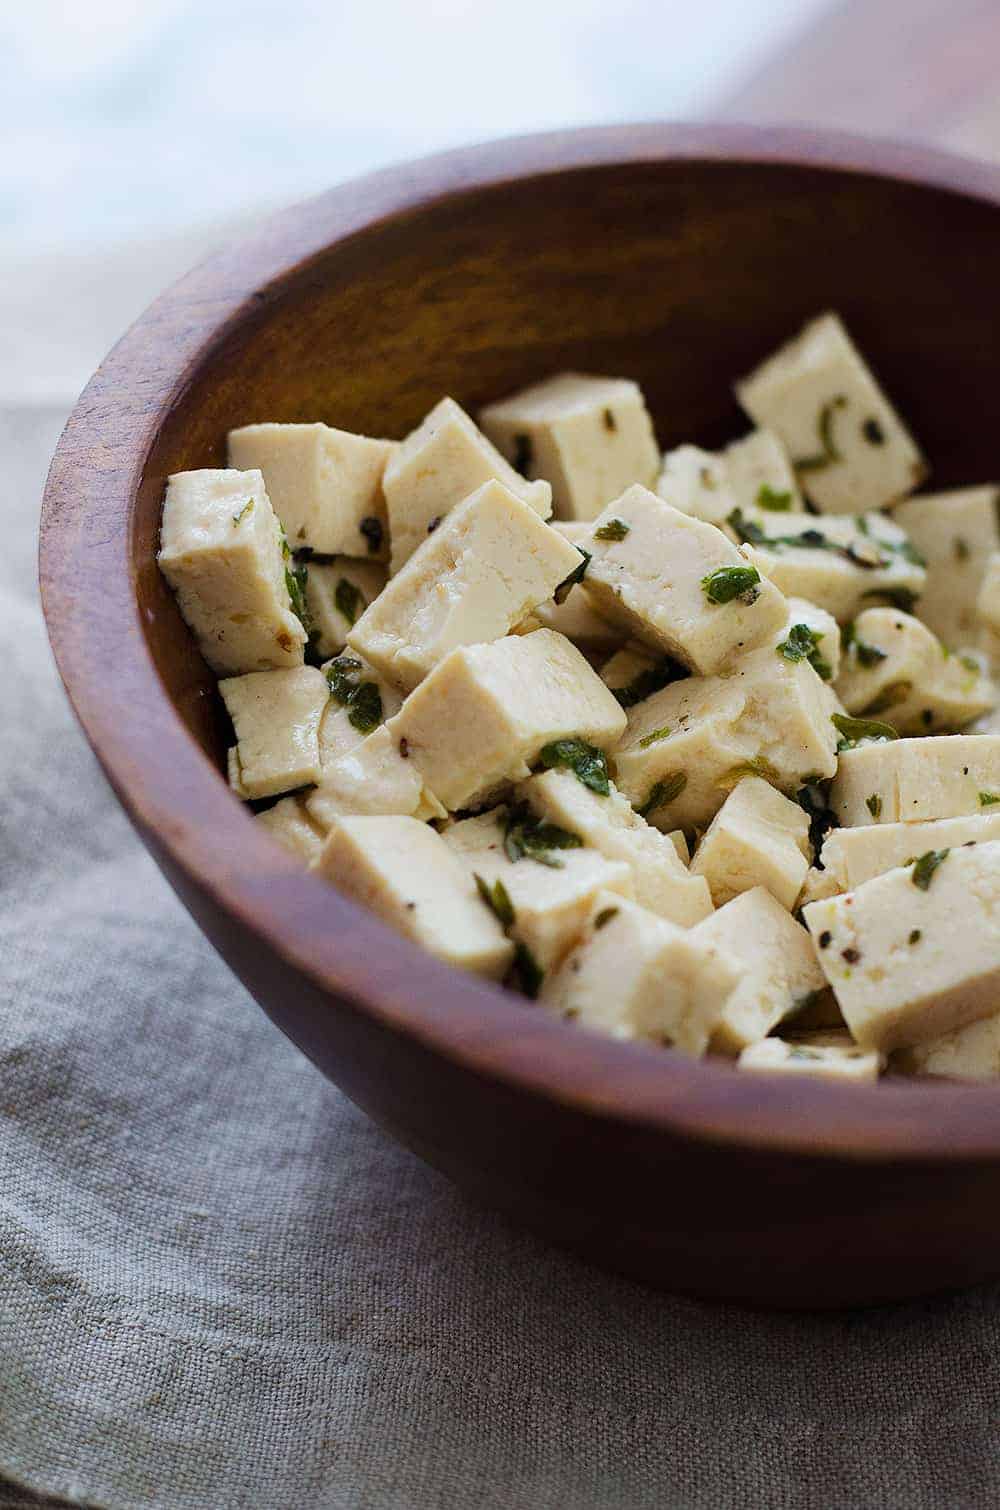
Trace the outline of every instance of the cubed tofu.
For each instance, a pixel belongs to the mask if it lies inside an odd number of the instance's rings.
[[[838,897],[809,904],[803,915],[817,946],[818,957],[852,1035],[860,1046],[882,1052],[933,1040],[996,1012],[1000,981],[1000,841],[943,851],[929,877],[926,863],[891,870]]]
[[[490,480],[454,508],[435,531],[423,541],[350,630],[347,643],[404,691],[411,691],[454,648],[503,638],[535,606],[544,602],[581,563],[580,552],[502,484]]]
[[[480,410],[481,427],[509,461],[530,478],[543,478],[551,485],[554,514],[561,519],[591,520],[631,483],[652,484],[660,460],[651,421],[639,386],[631,380],[562,373]]]
[[[785,908],[792,910],[801,889],[810,863],[809,820],[802,808],[758,776],[748,776],[739,780],[699,841],[691,866],[692,874],[706,878],[716,908],[740,894],[762,886]]]
[[[902,739],[891,742],[867,742],[842,752],[830,791],[830,805],[842,826],[907,823],[977,814],[983,810],[982,794],[995,793],[1000,787],[1000,735],[957,735]]]
[[[997,700],[996,688],[976,657],[965,653],[951,654],[921,620],[897,609],[871,608],[859,615],[853,624],[845,657],[835,689],[848,714],[886,719],[901,735],[957,731],[993,707]]]
[[[382,489],[383,474],[396,443],[342,431],[321,423],[267,423],[245,426],[228,432],[229,466],[261,470],[275,510],[294,550],[308,547],[322,554],[383,558],[387,554],[386,509]]]
[[[817,508],[826,513],[856,513],[890,504],[912,492],[926,476],[928,470],[922,455],[836,315],[829,312],[812,322],[735,387],[740,404],[755,423],[773,429],[787,449],[804,491]]]
[[[927,572],[899,527],[884,515],[818,518],[805,514],[780,515],[758,510],[731,516],[729,526],[761,573],[789,598],[798,597],[819,604],[840,623],[846,623],[867,607],[886,602],[911,609],[925,587]]]
[[[345,648],[349,631],[384,588],[387,578],[385,567],[380,563],[339,557],[330,562],[309,561],[306,566],[305,598],[310,620],[310,639],[320,656],[325,658],[335,656]]]
[[[514,914],[507,930],[510,937],[529,951],[537,969],[546,974],[557,967],[584,930],[595,896],[609,892],[632,898],[632,874],[626,862],[609,860],[597,851],[585,847],[529,850],[513,861],[504,845],[510,812],[505,808],[453,823],[444,832],[442,837],[473,877],[479,876],[491,894],[500,881]],[[545,860],[530,857],[539,852]]]
[[[881,1056],[876,1052],[859,1048],[847,1032],[818,1032],[801,1035],[792,1040],[769,1037],[748,1046],[739,1055],[736,1067],[742,1071],[784,1075],[804,1075],[825,1080],[870,1083],[877,1081],[881,1067]]]
[[[905,865],[926,852],[960,847],[967,844],[1000,840],[1000,793],[998,789],[995,805],[989,804],[977,815],[907,823],[899,822],[835,829],[827,835],[820,852],[824,869],[817,873],[829,879],[824,893],[817,892],[801,902],[853,889],[893,868]]]
[[[345,653],[325,663],[321,669],[327,678],[331,696],[320,722],[319,737],[321,767],[324,771],[331,764],[360,745],[378,726],[399,711],[403,700],[401,694],[383,678],[360,655]]]
[[[1000,1079],[1000,1011],[991,1015],[927,1042],[916,1044],[900,1050],[892,1059],[891,1068],[904,1074],[984,1081]]]
[[[384,471],[383,486],[387,506],[391,544],[391,574],[395,574],[453,507],[490,480],[497,480],[545,520],[551,512],[551,489],[547,481],[528,481],[516,472],[458,404],[450,398],[442,399],[395,450]]]
[[[582,1027],[622,1039],[649,1039],[697,1058],[703,1055],[725,1004],[738,979],[736,970],[693,930],[685,931],[638,905],[610,892],[596,897],[589,921],[580,942],[545,982],[539,998],[543,1006],[564,1019],[575,1021]]]
[[[629,709],[627,729],[612,757],[616,783],[636,808],[660,829],[706,827],[740,777],[758,774],[790,796],[810,779],[831,777],[836,769],[836,731],[830,719],[831,693],[807,661],[791,662],[768,647],[743,657],[728,674],[709,678],[693,677],[672,684]]]
[[[977,602],[977,618],[979,626],[979,644],[991,665],[995,676],[1000,677],[1000,550],[991,554],[979,591]]]
[[[976,644],[975,602],[986,571],[991,552],[1000,550],[1000,494],[994,484],[914,497],[899,504],[892,516],[927,562],[928,576],[918,609],[919,616],[950,649]]]
[[[698,922],[712,912],[712,900],[704,877],[690,875],[671,837],[656,830],[634,811],[627,799],[612,786],[607,797],[585,787],[570,771],[551,770],[530,778],[516,789],[518,798],[526,802],[538,817],[580,837],[581,841],[612,861],[624,861],[630,869],[636,900],[651,912],[685,928]]]
[[[336,818],[314,868],[346,895],[372,911],[386,923],[439,958],[458,967],[498,981],[505,974],[513,956],[513,947],[493,913],[482,904],[470,874],[436,830],[408,816],[358,816]]]
[[[162,518],[158,564],[177,596],[178,606],[210,668],[220,677],[302,665],[306,632],[291,607],[279,526],[259,470],[205,469],[174,474],[169,478]]]
[[[729,490],[738,506],[744,508],[759,507],[772,512],[801,512],[804,506],[798,483],[787,453],[778,436],[769,429],[757,429],[726,447],[720,456],[725,465]]]
[[[600,613],[655,650],[667,654],[702,675],[709,675],[771,636],[786,622],[787,606],[781,593],[757,574],[748,561],[716,527],[678,511],[646,488],[635,485],[608,507],[595,522],[588,550],[593,554],[584,581],[585,590]]]
[[[560,596],[561,602],[552,598],[536,606],[531,615],[518,626],[519,633],[530,624],[530,628],[545,627],[561,633],[585,651],[611,653],[622,644],[622,631],[603,618],[594,608],[581,585],[576,583]],[[556,521],[551,527],[578,549],[578,565],[584,558],[582,547],[590,534],[590,525],[582,521]]]
[[[281,845],[309,865],[317,858],[323,845],[323,832],[312,822],[302,796],[292,795],[282,799],[273,806],[256,816],[256,821],[268,830]]]
[[[737,500],[730,488],[726,465],[723,458],[692,444],[685,444],[664,454],[661,468],[655,484],[655,492],[676,510],[720,527],[737,505]]]
[[[808,933],[763,886],[739,894],[694,929],[692,934],[717,953],[736,972],[736,984],[723,1009],[712,1036],[712,1048],[730,1055],[768,1035],[777,1024],[801,1010],[826,985]]]
[[[625,727],[625,713],[580,652],[563,637],[545,628],[531,633],[453,650],[413,691],[387,727],[439,799],[450,811],[482,804],[512,782],[526,778],[544,747],[558,740],[576,738],[605,751],[614,745]]]
[[[319,669],[303,666],[292,669],[253,673],[221,680],[218,687],[235,728],[241,785],[247,796],[256,799],[284,793],[316,782],[320,775],[318,732],[320,719],[330,696],[326,681]]]
[[[306,800],[311,819],[325,832],[336,818],[342,816],[405,816],[424,821],[445,816],[445,809],[426,785],[419,770],[400,753],[398,743],[383,724],[358,744],[324,766],[316,789]]]
[[[788,602],[788,619],[775,638],[776,647],[781,646],[786,657],[799,658],[807,658],[824,681],[834,682],[840,669],[842,648],[840,628],[832,615],[823,608],[802,598],[789,597]],[[813,648],[809,651],[799,625],[811,633]]]

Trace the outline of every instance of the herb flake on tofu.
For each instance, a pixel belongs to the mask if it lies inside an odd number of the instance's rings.
[[[832,714],[831,721],[841,736],[837,748],[838,753],[855,748],[864,741],[881,742],[899,739],[898,732],[891,724],[870,718],[856,718],[843,714]]]
[[[543,821],[533,814],[527,804],[520,804],[508,811],[504,821],[504,852],[513,863],[527,858],[550,868],[564,868],[564,863],[553,851],[583,847],[579,836],[555,824]]]
[[[369,734],[382,722],[383,709],[380,691],[375,681],[359,679],[358,674],[362,672],[362,663],[354,657],[342,655],[329,663],[325,673],[328,686],[332,697],[348,710],[348,719],[352,726],[363,734]]]
[[[235,515],[232,516],[232,521],[234,528],[238,526],[247,515],[254,509],[255,501],[252,496]]]
[[[630,532],[630,524],[619,518],[615,517],[594,531],[594,538],[601,541],[618,542],[623,541]]]
[[[813,471],[825,469],[832,464],[842,461],[842,454],[837,447],[833,431],[834,417],[837,411],[846,407],[848,401],[845,395],[839,394],[822,406],[817,421],[817,430],[821,448],[819,452],[794,460],[792,464],[795,471]]]
[[[582,582],[593,555],[579,546],[575,546],[582,558],[579,565],[557,586],[553,595],[556,605],[563,604],[574,586]]]
[[[717,568],[701,579],[701,586],[708,601],[716,605],[724,605],[738,599],[747,606],[752,605],[759,596],[760,575],[756,568],[749,566],[726,566]]]
[[[929,890],[930,885],[937,870],[951,852],[948,848],[936,851],[927,851],[913,862],[911,877],[912,883],[920,889],[925,891]]]
[[[788,512],[792,510],[793,497],[791,491],[783,491],[774,489],[766,482],[760,485],[755,500],[755,505],[765,511],[774,512]]]
[[[533,1000],[537,998],[544,979],[544,974],[530,948],[519,940],[515,946],[512,974],[524,995]]]
[[[675,772],[657,781],[652,788],[644,804],[636,810],[641,817],[646,817],[675,800],[683,791],[687,785],[687,776],[685,772]]]
[[[543,767],[549,769],[562,767],[571,770],[582,784],[600,795],[609,795],[610,789],[607,761],[603,752],[579,738],[569,737],[550,742],[541,749],[539,759]]]
[[[367,606],[363,595],[358,587],[346,577],[341,577],[337,583],[335,591],[335,607],[352,628]]]
[[[640,749],[644,749],[669,737],[671,731],[670,727],[665,725],[652,731],[648,734],[639,739],[638,746]]]
[[[505,930],[516,922],[516,912],[502,880],[498,878],[491,887],[480,874],[474,872],[474,881],[480,898],[492,912]]]
[[[776,647],[776,652],[791,662],[807,660],[822,679],[828,682],[832,677],[832,668],[819,652],[819,645],[824,636],[822,632],[814,630],[804,623],[797,623],[790,627],[787,638]]]
[[[985,807],[1000,804],[1000,793],[989,791],[979,791],[978,798],[980,807]]]

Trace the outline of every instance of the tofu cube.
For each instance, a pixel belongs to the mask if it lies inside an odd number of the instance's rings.
[[[302,665],[306,633],[290,604],[280,530],[259,470],[243,471],[204,469],[173,474],[168,480],[161,527],[158,565],[176,594],[179,610],[196,638],[205,661],[217,675],[226,676]]]
[[[437,404],[419,425],[395,450],[384,471],[383,488],[387,505],[391,546],[391,574],[395,574],[453,507],[490,480],[497,480],[545,520],[551,512],[551,489],[546,481],[530,482],[516,472],[458,404],[448,397]]]
[[[969,844],[1000,840],[1000,794],[996,807],[986,807],[979,815],[904,823],[896,822],[834,829],[826,837],[820,853],[824,869],[817,873],[830,881],[825,896],[852,890],[878,875],[909,862],[927,852],[955,848]],[[819,899],[819,892],[807,900]]]
[[[292,669],[253,673],[221,680],[218,687],[235,728],[241,785],[248,798],[264,798],[315,783],[320,775],[318,732],[320,719],[330,696],[326,681],[319,669],[303,666]]]
[[[916,489],[928,470],[921,453],[835,314],[826,314],[815,320],[735,387],[738,400],[755,424],[771,427],[787,449],[802,487],[813,504],[824,513],[856,513],[890,504]]]
[[[443,833],[444,840],[473,877],[479,876],[491,893],[500,881],[510,902],[514,917],[508,927],[508,936],[528,950],[537,969],[546,974],[555,969],[581,934],[597,894],[610,892],[629,897],[633,895],[631,870],[623,861],[610,861],[594,849],[583,848],[529,850],[513,861],[505,845],[509,819],[519,817],[504,808],[452,824]],[[517,845],[509,847],[511,853],[518,854]],[[530,857],[540,853],[545,861]]]
[[[616,783],[638,810],[660,829],[706,827],[740,777],[758,774],[790,796],[810,779],[831,777],[836,769],[836,731],[830,720],[832,695],[807,661],[791,662],[767,646],[740,659],[729,674],[716,677],[693,677],[672,684],[629,709],[627,729],[613,755]]]
[[[919,605],[919,616],[949,649],[976,644],[975,604],[993,551],[1000,550],[1000,493],[994,484],[914,497],[899,504],[893,511],[893,520],[900,526],[927,563],[927,580]]]
[[[268,830],[283,847],[309,865],[317,858],[323,845],[324,834],[311,820],[302,796],[292,795],[283,798],[273,806],[256,815],[256,821]]]
[[[612,892],[597,896],[584,935],[557,970],[547,977],[540,994],[541,1005],[564,1019],[576,1021],[581,1027],[622,1039],[644,1039],[672,1047],[692,1057],[702,1057],[737,978],[736,970],[700,938],[700,929],[684,930]]]
[[[322,658],[335,657],[346,647],[349,632],[368,607],[379,596],[387,581],[386,568],[380,563],[338,557],[330,562],[309,561],[306,565],[305,597],[310,621],[310,640]]]
[[[455,649],[414,689],[388,727],[438,798],[450,811],[483,804],[510,783],[525,779],[545,746],[562,739],[578,739],[605,751],[613,746],[625,727],[625,713],[580,652],[559,634],[543,628],[530,634]]]
[[[811,857],[809,820],[802,808],[758,776],[740,778],[698,844],[691,866],[692,874],[706,878],[716,908],[757,887],[763,887],[786,909],[792,910],[803,885]]]
[[[786,658],[807,658],[823,681],[834,682],[840,669],[842,645],[840,628],[832,615],[823,608],[803,598],[788,597],[788,619],[775,638],[775,648],[781,647]],[[809,650],[803,628],[811,634],[814,649]]]
[[[1000,1079],[1000,1011],[935,1039],[903,1048],[893,1058],[891,1068],[905,1074],[984,1081]]]
[[[721,527],[737,505],[736,495],[731,491],[725,459],[692,444],[685,444],[664,454],[661,468],[655,484],[655,493],[672,507],[695,518]]]
[[[842,826],[849,827],[878,823],[908,823],[977,814],[983,810],[982,794],[990,795],[1000,789],[1000,736],[956,734],[861,744],[842,752],[830,791],[830,805]]]
[[[388,548],[386,507],[382,489],[383,473],[397,443],[346,432],[321,423],[268,423],[243,426],[228,433],[229,466],[260,469],[272,501],[294,551],[306,547],[323,554],[384,558]]]
[[[325,833],[340,816],[407,816],[423,821],[445,817],[445,810],[427,786],[419,770],[400,753],[398,743],[383,724],[355,747],[343,753],[323,767],[319,783],[306,801],[311,820]]]
[[[330,698],[321,719],[319,731],[320,761],[323,770],[341,757],[355,749],[381,724],[398,712],[403,700],[401,694],[383,678],[360,655],[345,653],[326,662],[322,668],[330,689]]]
[[[739,1070],[770,1074],[803,1075],[826,1080],[871,1083],[877,1081],[882,1064],[881,1057],[877,1052],[860,1049],[846,1032],[818,1032],[801,1035],[791,1040],[770,1037],[748,1046],[740,1054],[736,1064]]]
[[[995,1013],[1000,989],[1000,842],[989,842],[947,851],[927,884],[917,884],[922,872],[915,866],[894,869],[843,895],[810,904],[803,913],[817,947],[818,956],[851,1033],[860,1046],[883,1052],[935,1039]]]
[[[873,608],[861,613],[853,623],[845,658],[835,689],[848,713],[887,720],[897,732],[903,735],[955,731],[992,708],[997,700],[996,688],[976,658],[967,654],[951,654],[920,620],[897,609]]]
[[[786,451],[777,435],[769,429],[757,429],[727,446],[720,456],[725,466],[729,490],[737,506],[745,509],[757,507],[775,513],[802,512],[804,505],[798,482]]]
[[[530,778],[516,789],[517,799],[526,802],[539,819],[577,835],[582,842],[611,861],[624,862],[629,868],[636,901],[653,913],[681,927],[691,926],[710,914],[713,907],[708,885],[702,876],[690,875],[671,836],[660,833],[635,812],[625,797],[613,787],[605,797],[585,787],[570,771],[550,770]]]
[[[782,594],[757,574],[743,555],[713,526],[677,511],[643,486],[633,486],[605,510],[595,522],[588,550],[593,554],[584,581],[585,591],[600,613],[655,650],[667,654],[702,675],[710,675],[738,655],[762,643],[785,623],[788,611]]]
[[[434,829],[407,816],[358,816],[336,818],[314,868],[344,894],[366,907],[395,930],[446,962],[494,980],[502,978],[511,963],[513,947],[493,913],[482,904],[466,868]]]
[[[776,1025],[799,1011],[826,985],[808,933],[764,887],[756,887],[735,897],[698,925],[692,934],[729,964],[736,974],[736,984],[726,1002],[712,1036],[713,1049],[735,1056],[747,1045],[766,1037]]]
[[[632,483],[652,484],[660,460],[651,421],[639,386],[631,380],[562,373],[480,410],[481,428],[511,463],[530,478],[543,478],[551,484],[553,509],[557,518],[590,520]]]
[[[562,601],[558,603],[554,597],[536,605],[533,611],[534,627],[546,627],[562,634],[578,647],[588,651],[609,653],[615,651],[622,643],[622,631],[607,621],[595,610],[581,584],[575,584],[564,594],[560,594]],[[558,521],[549,526],[575,547],[584,548],[590,533],[590,525],[581,521]],[[582,550],[578,549],[578,564],[584,559]]]
[[[581,565],[580,552],[503,485],[491,480],[451,510],[436,531],[423,541],[350,630],[347,643],[403,691],[411,691],[452,649],[505,637],[529,611],[551,597],[559,585]]]

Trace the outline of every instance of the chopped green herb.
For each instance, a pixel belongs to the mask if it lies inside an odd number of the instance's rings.
[[[793,461],[793,467],[798,471],[814,471],[823,469],[842,460],[842,456],[835,443],[833,432],[833,422],[836,411],[845,407],[847,403],[847,396],[840,394],[822,406],[817,421],[817,429],[821,447],[821,452]]]
[[[522,433],[514,436],[514,445],[515,449],[512,464],[515,470],[522,474],[526,474],[532,463],[533,451],[531,437]]]
[[[306,566],[285,566],[285,584],[293,611],[307,631],[311,626],[305,595],[308,570]]]
[[[653,744],[661,741],[669,736],[671,731],[669,726],[665,725],[652,731],[641,738],[638,743],[638,747],[642,749],[648,748]]]
[[[822,632],[814,630],[804,623],[799,623],[791,626],[787,638],[776,647],[776,652],[792,662],[807,660],[822,679],[828,681],[832,679],[832,668],[819,652],[819,645],[824,636]]]
[[[756,568],[749,566],[718,567],[701,579],[701,586],[709,602],[718,605],[727,604],[737,599],[750,607],[759,597],[760,575]]]
[[[376,516],[367,516],[360,521],[359,530],[366,541],[368,554],[376,554],[382,546],[384,532],[382,523]]]
[[[873,417],[868,417],[861,426],[864,439],[872,445],[881,446],[885,444],[885,433],[879,421]]]
[[[618,542],[623,541],[630,531],[630,526],[625,520],[615,517],[594,531],[594,538],[601,541]]]
[[[254,508],[255,501],[252,496],[244,505],[237,514],[232,515],[232,522],[234,527],[238,526],[242,521]]]
[[[474,872],[474,879],[479,896],[506,930],[516,922],[516,913],[504,883],[498,878],[491,888],[480,874]]]
[[[610,432],[614,432],[618,429],[614,413],[610,408],[605,408],[603,412],[603,421],[605,429]]]
[[[879,715],[907,701],[912,692],[912,682],[902,680],[888,685],[884,689],[864,710],[866,715]]]
[[[981,675],[982,669],[980,662],[973,655],[965,653],[959,653],[958,658],[959,662],[964,668],[977,676]]]
[[[527,804],[519,804],[508,811],[504,821],[504,849],[507,856],[513,863],[527,858],[550,868],[564,868],[564,863],[552,851],[582,847],[582,841],[579,836],[554,824],[542,821],[532,813]]]
[[[325,673],[331,696],[348,710],[348,721],[361,733],[368,734],[382,721],[383,713],[381,695],[376,682],[360,680],[357,675],[363,671],[362,663],[354,657],[342,655],[329,663]]]
[[[935,851],[928,851],[915,860],[911,874],[911,882],[920,889],[927,891],[936,871],[951,852],[947,849]]]
[[[537,998],[545,975],[530,949],[522,941],[516,942],[513,964],[513,972],[524,995],[533,1000]]]
[[[335,592],[335,605],[338,611],[352,627],[355,624],[367,605],[363,595],[358,587],[346,577],[342,577],[338,581]]]
[[[887,658],[887,652],[876,646],[859,639],[853,621],[843,630],[842,641],[844,650],[850,653],[862,667],[869,669]]]
[[[919,594],[904,586],[885,586],[868,590],[861,595],[865,599],[876,598],[885,599],[902,612],[911,613],[918,599]]]
[[[748,776],[756,776],[780,786],[781,778],[774,765],[763,757],[756,757],[729,768],[715,780],[715,785],[720,788],[730,790],[742,779]]]
[[[955,537],[953,544],[953,552],[956,560],[961,561],[965,561],[969,559],[971,554],[971,550],[967,541],[962,537]]]
[[[1000,804],[1000,793],[985,791],[980,791],[978,795],[979,803],[981,807],[985,807]]]
[[[761,484],[755,499],[756,506],[764,510],[772,512],[786,512],[791,511],[793,502],[793,494],[789,491],[774,490],[767,482]]]
[[[565,602],[572,588],[583,580],[592,559],[592,554],[578,546],[576,548],[581,556],[581,560],[578,566],[557,586],[553,595],[555,603],[559,605]]]
[[[620,912],[620,908],[616,906],[610,906],[601,910],[594,919],[593,927],[595,931],[600,930]]]
[[[570,737],[553,741],[542,748],[539,757],[541,764],[547,769],[563,767],[570,769],[582,784],[600,795],[608,795],[610,790],[607,762],[603,752],[579,738]]]
[[[685,772],[676,772],[656,782],[652,788],[645,803],[637,811],[639,815],[645,817],[676,799],[685,789],[688,779]]]
[[[837,747],[838,753],[854,748],[863,741],[886,741],[899,739],[898,733],[892,725],[872,719],[851,717],[840,714],[832,714],[831,721],[841,737]]]
[[[881,815],[882,809],[882,800],[880,795],[876,794],[872,794],[866,800],[866,806],[873,818],[877,821]]]
[[[922,930],[916,928],[910,931],[908,938],[908,942],[910,946],[915,945],[922,938]]]

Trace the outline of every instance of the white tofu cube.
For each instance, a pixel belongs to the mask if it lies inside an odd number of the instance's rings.
[[[716,526],[722,526],[737,504],[736,495],[731,491],[724,458],[694,445],[685,444],[664,454],[661,468],[655,484],[655,492],[670,505],[681,512]]]
[[[770,1037],[748,1046],[738,1055],[737,1068],[742,1071],[783,1075],[803,1075],[826,1080],[871,1083],[878,1079],[882,1063],[880,1054],[859,1048],[846,1032],[821,1032],[801,1035],[789,1041]]]
[[[904,823],[896,822],[835,829],[828,834],[822,847],[821,856],[824,869],[817,874],[829,879],[823,895],[832,895],[855,888],[890,869],[905,865],[926,852],[955,848],[969,844],[1000,840],[1000,794],[998,790],[996,805],[988,805],[978,815]],[[799,903],[820,898],[820,891]]]
[[[395,574],[453,507],[490,480],[497,480],[545,520],[551,512],[551,489],[546,481],[529,482],[519,475],[455,401],[445,397],[395,450],[384,471],[383,486],[387,506],[391,544],[391,574]]]
[[[534,633],[456,649],[439,664],[410,695],[388,727],[438,798],[451,811],[484,803],[510,783],[526,778],[546,747],[560,741],[581,741],[602,751],[615,744],[625,726],[625,713],[578,650],[558,634],[542,628]],[[554,760],[573,751],[550,752]]]
[[[546,847],[544,841],[552,830],[517,810],[501,809],[452,824],[443,833],[443,838],[473,877],[479,876],[491,895],[500,881],[513,913],[507,929],[508,936],[528,950],[535,968],[544,975],[555,969],[581,934],[597,894],[610,892],[631,898],[633,894],[631,870],[623,861],[610,861],[594,849]]]
[[[699,937],[699,929],[686,931],[613,893],[603,893],[596,898],[585,934],[556,971],[546,978],[539,1000],[550,1011],[585,1028],[623,1039],[648,1039],[695,1057],[703,1056],[729,994],[737,983],[737,972]]]
[[[604,619],[593,607],[580,583],[559,594],[560,602],[553,597],[536,605],[531,616],[518,627],[520,633],[533,617],[532,628],[546,627],[562,634],[580,648],[588,651],[609,653],[615,651],[622,643],[622,631]],[[575,547],[583,547],[590,534],[590,524],[580,521],[557,521],[549,526]],[[582,552],[578,549],[578,565],[586,560]]]
[[[706,826],[740,777],[758,774],[790,796],[810,779],[831,777],[836,769],[836,731],[830,720],[831,694],[807,661],[792,662],[768,647],[741,658],[727,675],[706,678],[694,677],[674,683],[629,709],[627,729],[613,755],[616,783],[638,810],[660,829]]]
[[[718,529],[673,508],[644,487],[634,485],[596,519],[588,549],[593,556],[582,584],[598,611],[644,643],[706,676],[738,655],[762,643],[785,623],[787,610],[783,595],[761,576]]]
[[[755,423],[772,428],[787,449],[804,491],[817,508],[826,513],[856,513],[890,504],[916,489],[928,470],[918,448],[834,313],[821,315],[735,387],[740,404]]]
[[[221,680],[218,685],[236,732],[240,779],[247,797],[256,799],[287,792],[316,782],[320,775],[318,732],[320,718],[330,696],[326,680],[317,668],[301,666],[293,669],[251,673]]]
[[[323,845],[324,834],[311,820],[302,797],[297,794],[283,798],[273,806],[256,816],[256,821],[268,830],[283,847],[309,865],[317,858]]]
[[[830,805],[842,826],[850,827],[876,823],[907,823],[977,814],[983,810],[982,795],[1000,790],[1000,736],[958,734],[862,744],[842,752],[830,793]]]
[[[763,887],[785,908],[792,910],[803,884],[811,857],[809,821],[803,809],[760,777],[748,776],[738,781],[698,844],[691,866],[692,874],[706,878],[716,908],[755,887]]]
[[[399,752],[398,742],[390,735],[386,726],[382,725],[358,744],[324,766],[316,789],[306,800],[312,821],[325,832],[339,816],[405,816],[423,820],[445,817],[445,809],[426,785],[419,770]]]
[[[291,607],[279,527],[260,472],[205,469],[174,474],[169,478],[162,518],[158,564],[177,596],[179,608],[210,668],[221,676],[301,665],[307,633]]]
[[[860,1046],[882,1052],[938,1038],[996,1012],[1000,980],[1000,842],[988,842],[925,856],[907,868],[896,868],[845,894],[808,905],[803,915],[817,946],[818,957],[852,1035]]]
[[[986,1081],[1000,1079],[1000,1011],[930,1041],[916,1044],[900,1050],[893,1058],[891,1068],[912,1075]]]
[[[381,724],[398,712],[403,700],[398,690],[385,681],[360,655],[345,653],[323,664],[322,669],[330,690],[330,699],[321,719],[319,731],[320,761],[323,770],[344,755],[355,749]]]
[[[745,509],[757,507],[774,513],[801,512],[804,506],[798,483],[787,453],[778,436],[769,429],[757,429],[727,446],[720,456],[725,466],[729,490],[738,506]]]
[[[651,485],[660,461],[653,428],[639,385],[629,380],[562,373],[480,410],[480,426],[509,461],[530,478],[545,478],[551,485],[554,514],[561,519],[591,520],[632,482]]]
[[[348,644],[404,691],[411,691],[452,649],[505,637],[532,608],[552,597],[557,587],[582,565],[580,552],[503,485],[491,480],[451,510],[437,530],[423,541],[349,632]]]
[[[323,554],[384,558],[388,549],[386,508],[382,490],[383,474],[396,443],[339,430],[322,423],[265,423],[245,426],[228,432],[229,466],[259,469],[293,550],[306,547]]]
[[[808,933],[764,887],[757,887],[736,896],[693,930],[693,935],[715,951],[736,972],[736,983],[712,1035],[712,1048],[734,1056],[747,1045],[765,1037],[780,1022],[800,1011],[826,984]]]
[[[538,817],[578,836],[582,842],[612,861],[624,861],[630,870],[636,900],[650,911],[684,928],[697,923],[712,912],[712,900],[704,877],[690,875],[671,836],[660,833],[635,812],[625,797],[612,786],[607,797],[586,788],[570,771],[551,770],[530,778],[517,788],[517,797],[527,803]]]
[[[993,707],[997,699],[996,689],[976,658],[965,653],[951,654],[920,620],[895,608],[872,608],[859,615],[851,627],[845,658],[835,689],[848,714],[885,719],[900,735],[956,731]]]
[[[975,602],[988,566],[990,552],[1000,550],[1000,518],[997,486],[986,485],[915,497],[902,502],[893,510],[893,518],[927,562],[927,581],[917,610],[920,618],[952,650],[976,644]]]
[[[344,648],[350,631],[369,605],[374,602],[386,584],[387,574],[383,564],[338,557],[330,562],[309,561],[306,565],[305,598],[310,620],[310,640],[322,658],[337,656]]]
[[[373,912],[386,923],[444,961],[497,981],[506,973],[514,951],[495,915],[481,903],[472,880],[462,863],[435,830],[413,818],[402,816],[339,817],[333,824],[314,868],[346,895]]]

